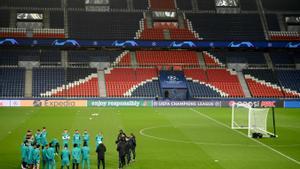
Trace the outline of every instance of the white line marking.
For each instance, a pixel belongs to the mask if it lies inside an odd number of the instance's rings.
[[[231,127],[210,117],[192,108],[190,110],[194,112],[195,112],[203,117],[204,117],[218,124],[231,130],[236,132],[245,137],[246,137],[255,142],[272,151],[290,160],[291,161],[292,161],[297,164],[300,165],[300,162],[287,155],[286,155],[275,149],[255,139],[251,138],[250,138],[245,134],[237,130],[232,130]]]
[[[180,143],[193,144],[202,145],[219,146],[231,146],[248,147],[259,147],[259,145],[239,144],[233,144],[217,143],[207,142],[191,141],[179,140],[171,139],[160,137],[155,136],[151,135],[145,133],[146,130],[149,130],[159,128],[170,127],[174,127],[170,125],[162,125],[160,126],[156,126],[144,128],[139,131],[139,133],[143,136],[154,139],[162,141],[171,142]],[[198,125],[192,125],[195,126],[200,126]]]

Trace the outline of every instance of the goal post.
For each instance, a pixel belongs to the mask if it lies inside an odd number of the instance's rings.
[[[253,134],[260,134],[264,137],[274,137],[276,136],[275,123],[274,108],[253,108],[248,104],[238,103],[234,103],[232,106],[232,111],[231,128],[234,129],[247,129],[248,131],[247,133],[248,137],[253,137]]]

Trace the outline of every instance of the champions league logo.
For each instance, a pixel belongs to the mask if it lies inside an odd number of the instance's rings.
[[[169,81],[178,81],[179,79],[175,76],[174,75],[170,75],[167,77]]]

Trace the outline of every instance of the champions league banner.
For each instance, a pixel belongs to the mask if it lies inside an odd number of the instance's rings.
[[[179,71],[160,71],[160,77],[159,77],[161,88],[166,88],[173,89],[178,88],[185,89],[187,88],[186,81],[186,80],[184,76],[183,72]]]
[[[174,100],[186,100],[187,98],[187,89],[186,80],[184,76],[183,72],[179,71],[160,71],[160,75],[159,80],[160,80],[160,84],[164,98]]]
[[[103,47],[122,48],[156,48],[179,49],[186,49],[209,48],[243,48],[256,49],[277,48],[300,49],[300,41],[204,41],[182,41],[162,40],[158,41],[144,40],[90,40],[68,39],[44,39],[22,38],[0,38],[0,47],[41,47],[64,48],[99,48]]]

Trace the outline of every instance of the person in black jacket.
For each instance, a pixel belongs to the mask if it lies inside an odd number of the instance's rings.
[[[126,138],[127,137],[125,133],[124,134],[123,130],[120,130],[118,135],[117,138],[116,142],[114,143],[118,144],[122,137]]]
[[[130,146],[130,155],[132,152],[133,160],[131,161],[135,161],[136,155],[136,150],[135,152],[136,146],[136,139],[134,134],[132,133],[131,133],[128,141]]]
[[[125,163],[126,147],[126,142],[125,137],[121,137],[117,145],[117,150],[119,154],[119,169],[123,168],[124,165],[125,167]]]
[[[106,148],[104,144],[102,143],[104,142],[100,143],[97,147],[96,151],[98,158],[98,164],[97,162],[98,169],[100,169],[100,165],[102,161],[102,163],[103,169],[105,169],[105,156]]]
[[[131,148],[128,136],[126,139],[125,146],[125,156],[127,161],[126,162],[126,163],[128,166],[131,161],[131,155],[130,150]]]

